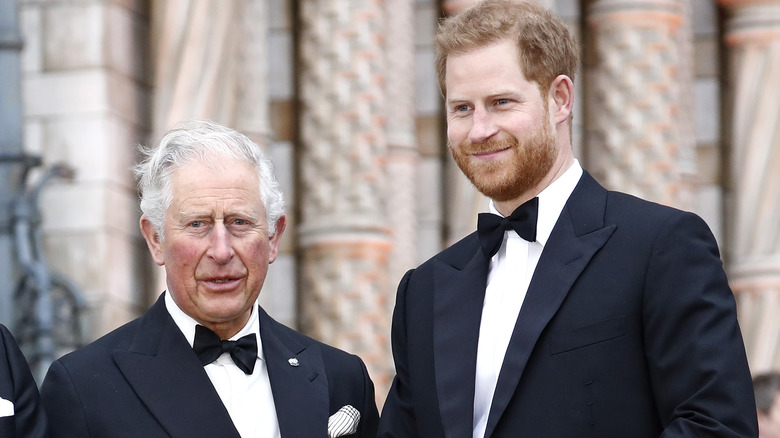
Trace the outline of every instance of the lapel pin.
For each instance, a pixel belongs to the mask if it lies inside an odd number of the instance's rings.
[[[295,367],[299,366],[300,364],[297,358],[289,358],[288,361],[289,365]]]

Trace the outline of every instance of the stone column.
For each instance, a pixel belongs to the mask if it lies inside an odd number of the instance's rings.
[[[300,275],[299,296],[300,300],[299,327],[313,337],[361,356],[365,360],[376,385],[378,398],[384,397],[392,372],[392,363],[388,358],[390,326],[387,311],[392,288],[388,281],[388,257],[392,249],[390,221],[386,215],[387,174],[386,101],[385,91],[386,81],[384,19],[381,0],[341,0],[337,1],[303,0],[299,2],[299,48],[298,97],[300,103],[298,173]]]
[[[728,219],[730,251],[728,257],[732,287],[738,298],[740,318],[752,371],[757,372],[780,367],[780,254],[780,0],[720,0],[729,13],[725,37],[730,65],[729,83],[731,115],[729,123],[730,139],[731,200]]]
[[[406,271],[417,266],[418,229],[416,199],[419,192],[417,174],[419,154],[416,142],[415,121],[415,63],[414,0],[385,0],[385,15],[388,29],[392,29],[385,40],[386,46],[386,86],[385,90],[386,108],[391,109],[386,119],[387,147],[387,168],[388,182],[385,186],[387,207],[387,219],[392,230],[392,247],[389,254],[387,269],[388,275],[386,305],[381,314],[388,328],[394,306],[396,286]],[[378,396],[382,401],[389,389],[390,377],[394,374],[392,364],[392,353],[389,343],[385,343],[382,374],[375,377]]]
[[[270,135],[267,88],[267,58],[268,6],[265,0],[155,0],[153,4],[152,50],[155,63],[155,86],[153,119],[155,136],[160,135],[182,120],[197,119],[210,119],[240,131],[261,144],[266,144]]]
[[[589,170],[609,188],[621,190],[665,204],[692,209],[694,196],[695,142],[691,125],[690,90],[694,89],[689,59],[692,37],[687,0],[595,0],[587,9],[588,41],[583,59],[586,85],[586,163]]]
[[[393,108],[386,120],[388,156],[387,165],[388,179],[386,199],[388,219],[393,230],[392,238],[393,244],[389,259],[389,276],[391,287],[396,284],[407,270],[417,265],[417,226],[416,199],[418,192],[416,173],[419,157],[416,141],[415,122],[415,57],[414,0],[385,0],[386,21],[389,29],[393,29],[391,36],[386,39],[386,108]],[[387,311],[390,316],[395,301],[391,298]]]

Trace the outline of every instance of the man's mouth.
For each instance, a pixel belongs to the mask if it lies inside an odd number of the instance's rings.
[[[511,149],[511,147],[507,147],[503,148],[491,150],[481,151],[476,151],[472,154],[475,156],[486,156],[494,154],[505,151]]]

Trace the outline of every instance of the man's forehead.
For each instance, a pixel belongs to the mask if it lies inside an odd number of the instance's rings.
[[[217,193],[206,195],[195,195],[191,193],[186,193],[177,200],[175,198],[172,206],[176,205],[176,210],[179,214],[208,213],[214,211],[241,211],[248,212],[255,211],[262,208],[262,203],[260,199],[254,196],[248,190],[230,190],[225,192],[224,196]]]

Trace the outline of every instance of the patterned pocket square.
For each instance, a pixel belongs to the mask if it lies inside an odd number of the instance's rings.
[[[361,414],[357,409],[350,405],[345,405],[337,412],[331,416],[328,421],[328,438],[334,438],[356,433]]]

